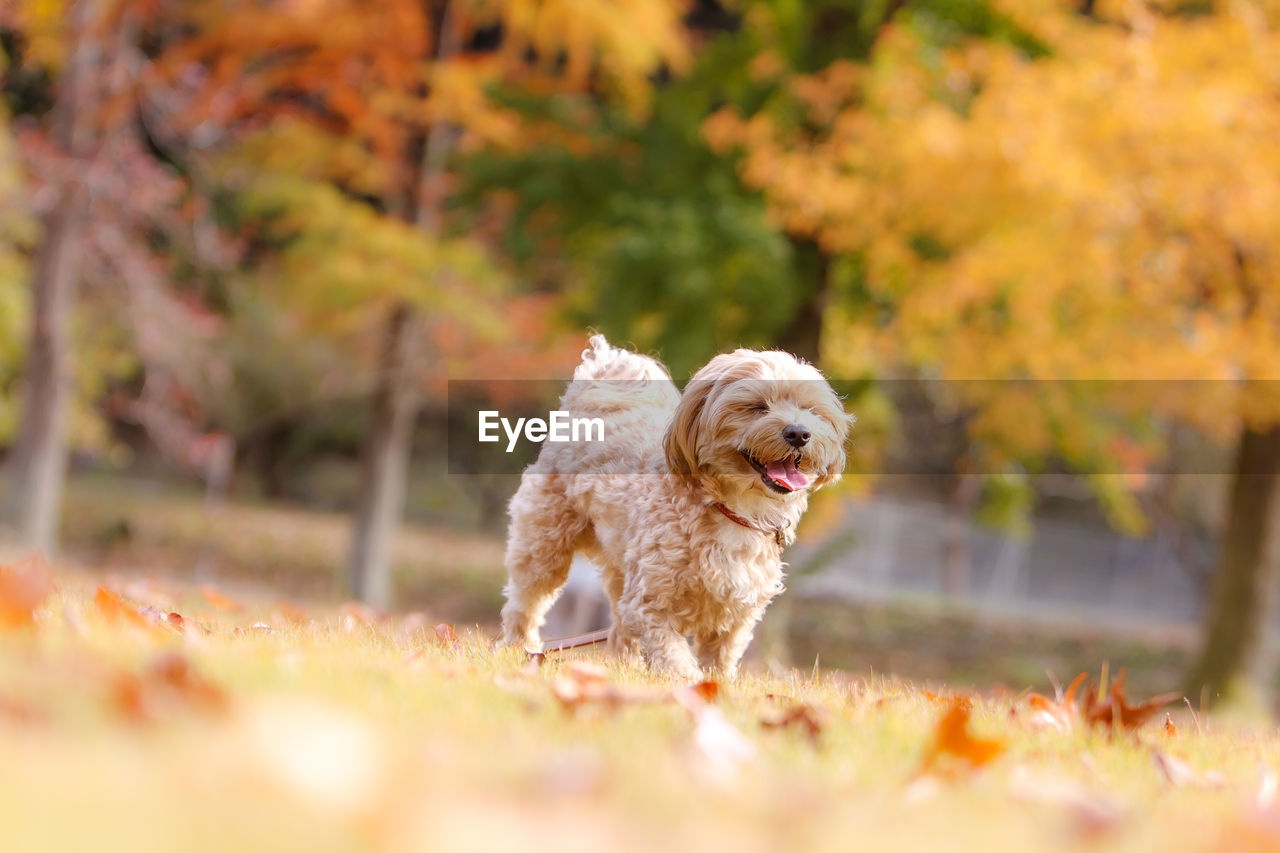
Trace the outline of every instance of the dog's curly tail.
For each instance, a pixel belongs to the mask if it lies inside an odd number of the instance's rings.
[[[602,334],[594,334],[588,340],[589,347],[583,353],[582,363],[575,369],[574,380],[593,380],[598,379],[621,380],[648,379],[671,379],[665,368],[652,358],[624,349],[613,347]]]

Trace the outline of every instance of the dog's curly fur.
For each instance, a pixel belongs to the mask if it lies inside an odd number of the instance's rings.
[[[782,544],[791,542],[796,524],[807,505],[807,492],[837,480],[845,463],[844,444],[853,419],[816,368],[783,352],[742,350],[717,356],[696,373],[681,397],[665,368],[651,358],[610,346],[602,335],[594,335],[560,404],[573,417],[602,417],[606,424],[604,441],[545,445],[511,501],[506,563],[509,577],[502,617],[506,641],[533,650],[540,648],[539,627],[564,583],[574,554],[579,551],[599,564],[613,613],[610,647],[639,651],[652,667],[685,678],[699,678],[705,665],[731,678],[767,605],[783,588]],[[788,425],[807,431],[810,439],[799,449],[783,437]],[[774,477],[785,463],[804,476]],[[737,522],[715,506],[717,502],[742,520]]]

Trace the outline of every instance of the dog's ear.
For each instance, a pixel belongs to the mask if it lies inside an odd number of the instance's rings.
[[[696,473],[699,469],[698,452],[698,440],[703,412],[714,385],[713,381],[694,378],[686,385],[673,418],[664,435],[663,444],[668,469],[673,473],[687,475]]]
[[[847,456],[845,448],[850,430],[857,417],[840,409],[840,416],[836,419],[837,433],[839,441],[839,452],[836,457],[815,480],[813,488],[815,490],[839,481],[847,461]]]

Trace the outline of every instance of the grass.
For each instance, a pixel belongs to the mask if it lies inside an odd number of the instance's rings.
[[[206,509],[201,494],[113,476],[80,475],[71,481],[66,499],[62,540],[71,555],[101,571],[183,579],[214,580],[263,595],[268,593],[303,599],[340,598],[350,523],[349,514],[272,504],[232,503],[213,510]],[[440,527],[403,526],[396,540],[392,556],[400,600],[412,607],[430,606],[431,611],[460,624],[491,621],[501,605],[503,543],[492,536]]]
[[[878,604],[801,599],[789,592],[768,610],[755,657],[811,666],[816,658],[823,666],[894,673],[917,679],[983,688],[1002,684],[1049,689],[1047,672],[1063,680],[1106,659],[1126,666],[1135,690],[1156,693],[1178,685],[1189,667],[1197,642],[1194,630],[1136,633],[1119,626],[1107,631],[1032,620],[1004,623],[956,609],[914,602]],[[282,596],[299,600],[340,600],[350,520],[346,514],[273,504],[233,503],[212,512],[205,509],[200,493],[107,475],[80,474],[70,482],[62,534],[69,555],[96,571],[127,577],[142,575],[199,583],[209,581],[250,596]],[[409,525],[403,527],[394,547],[398,599],[405,608],[427,610],[434,620],[492,628],[501,604],[503,542],[499,537],[441,526]]]
[[[57,590],[35,608],[32,624],[0,633],[0,850],[174,851],[733,850],[974,849],[1236,850],[1280,845],[1280,820],[1255,805],[1265,769],[1280,766],[1280,744],[1274,730],[1174,711],[1177,735],[1166,735],[1159,717],[1136,733],[1033,727],[1025,697],[1002,692],[974,695],[970,731],[1002,745],[1002,755],[978,771],[957,760],[920,774],[947,701],[905,680],[835,672],[752,672],[723,687],[715,705],[728,726],[669,701],[574,704],[555,698],[602,666],[609,689],[664,692],[673,686],[636,665],[589,650],[550,657],[532,669],[521,652],[495,648],[490,637],[466,630],[451,644],[418,616],[379,620],[355,607],[279,605],[272,597],[242,599],[236,608],[178,578],[114,583],[123,607],[97,592],[100,575],[55,568]],[[815,742],[802,728],[761,725],[799,702],[816,708],[822,724]],[[1156,755],[1174,756],[1189,776],[1161,772]],[[735,731],[754,756],[736,762]],[[159,619],[172,610],[185,618],[181,630]]]

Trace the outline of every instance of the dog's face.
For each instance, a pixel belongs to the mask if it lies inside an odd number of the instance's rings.
[[[845,464],[845,442],[853,419],[817,369],[781,351],[760,352],[742,349],[717,356],[694,375],[682,396],[674,418],[663,439],[667,462],[671,472],[708,478],[721,496],[770,498],[776,500],[802,499],[806,492],[837,480]]]

